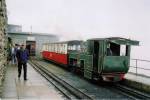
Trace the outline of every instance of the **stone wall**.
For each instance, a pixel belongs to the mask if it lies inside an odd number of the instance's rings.
[[[2,88],[2,83],[4,79],[4,74],[6,69],[7,61],[7,44],[8,46],[7,41],[7,35],[6,31],[7,25],[7,17],[6,8],[6,4],[5,0],[0,0],[0,88]],[[0,89],[0,92],[2,92],[2,89]]]

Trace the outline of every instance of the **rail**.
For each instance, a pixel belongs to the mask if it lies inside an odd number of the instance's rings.
[[[130,64],[130,67],[136,69],[134,70],[130,70],[130,72],[135,73],[137,75],[142,74],[140,75],[144,75],[150,77],[150,75],[147,73],[150,73],[150,60],[134,59],[131,59],[130,62],[131,66]],[[145,74],[145,72],[146,72],[146,73]]]

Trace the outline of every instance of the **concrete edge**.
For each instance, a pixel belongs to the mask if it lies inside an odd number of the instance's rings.
[[[125,81],[124,79],[122,83],[121,81],[121,84],[134,88],[140,91],[147,92],[145,93],[150,93],[150,85],[149,85],[142,83],[134,81],[129,79],[125,79]]]

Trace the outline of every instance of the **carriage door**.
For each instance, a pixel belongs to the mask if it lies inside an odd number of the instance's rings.
[[[98,72],[98,68],[99,54],[99,42],[98,41],[94,41],[94,50],[93,54],[94,52],[93,57],[93,70],[94,72]]]
[[[36,41],[26,41],[26,48],[28,49],[30,57],[31,56],[35,56],[36,50],[35,51],[36,47]]]

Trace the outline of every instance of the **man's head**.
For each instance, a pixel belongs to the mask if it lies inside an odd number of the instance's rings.
[[[23,43],[21,46],[21,49],[25,49],[26,47]]]

